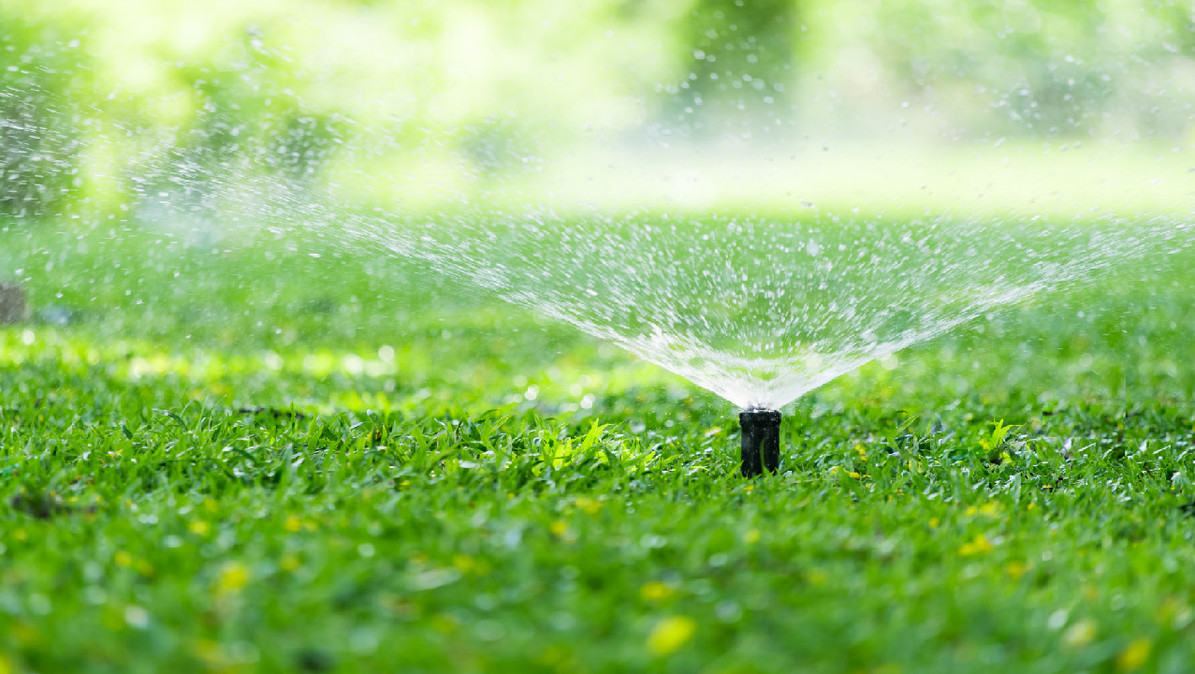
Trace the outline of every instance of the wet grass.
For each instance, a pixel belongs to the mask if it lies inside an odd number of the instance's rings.
[[[0,671],[387,671],[968,672],[1188,671],[1195,590],[1188,573],[1195,551],[1191,454],[1195,423],[1193,255],[1126,268],[871,365],[801,400],[786,420],[782,474],[748,483],[738,476],[734,409],[685,383],[559,327],[400,269],[386,260],[271,248],[225,252],[217,246],[156,248],[130,235],[77,241],[47,230],[7,234],[0,257],[24,278],[35,316],[0,334]]]

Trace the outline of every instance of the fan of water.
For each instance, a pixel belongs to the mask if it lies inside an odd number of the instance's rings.
[[[1001,306],[1068,284],[1122,260],[1161,253],[1189,244],[1187,218],[1001,217],[966,209],[921,209],[919,218],[835,214],[804,203],[809,185],[791,185],[762,208],[717,210],[698,188],[679,200],[640,199],[653,207],[622,208],[617,192],[643,187],[610,182],[602,198],[559,198],[572,183],[551,177],[562,163],[501,147],[515,113],[487,117],[474,128],[435,127],[437,104],[465,116],[453,95],[487,84],[524,93],[536,112],[552,103],[571,116],[564,124],[609,117],[639,121],[605,122],[606,137],[627,147],[667,146],[673,130],[692,132],[688,142],[700,148],[702,133],[758,150],[756,130],[806,152],[822,143],[788,129],[826,128],[825,137],[876,136],[876,128],[921,128],[892,134],[900,142],[923,141],[935,133],[957,137],[966,123],[984,148],[1000,147],[1003,133],[1040,134],[1035,124],[1053,124],[1048,132],[1075,135],[1095,127],[1074,96],[1102,102],[1108,97],[1099,75],[1113,66],[1053,53],[1049,39],[1017,67],[1042,81],[1002,82],[1006,93],[996,96],[984,83],[1001,75],[957,61],[969,45],[961,42],[926,62],[914,49],[899,83],[923,102],[923,113],[882,91],[880,51],[861,56],[863,45],[879,50],[874,34],[849,33],[855,48],[816,43],[833,71],[835,84],[812,84],[821,78],[800,78],[803,96],[787,93],[791,62],[802,52],[776,27],[798,17],[781,7],[775,17],[750,23],[755,16],[739,2],[702,17],[714,26],[678,31],[695,49],[684,49],[679,85],[655,86],[665,104],[644,104],[607,83],[607,106],[588,106],[545,91],[541,78],[513,84],[483,77],[488,52],[471,62],[478,73],[455,90],[430,76],[409,99],[383,99],[374,119],[308,114],[293,87],[299,78],[271,83],[271,70],[289,62],[289,49],[271,52],[258,32],[252,32],[237,52],[241,71],[197,68],[191,91],[204,105],[180,132],[137,141],[144,129],[130,111],[91,134],[84,148],[79,131],[93,108],[52,115],[68,107],[34,86],[57,86],[70,93],[71,81],[42,77],[29,65],[41,51],[9,69],[26,79],[0,96],[9,183],[0,195],[6,208],[73,191],[79,156],[131,158],[115,174],[139,196],[118,205],[138,221],[206,228],[209,221],[272,225],[288,237],[318,236],[318,245],[372,247],[610,341],[743,407],[779,408],[809,391],[874,359],[920,342]],[[439,180],[432,174],[447,161],[435,148],[457,142],[471,167],[447,181],[458,207],[393,206]],[[377,184],[380,172],[420,175],[373,202],[335,184]],[[549,178],[503,184],[500,174],[513,154]],[[478,206],[486,190],[527,191],[529,207]],[[388,109],[413,109],[430,101],[427,126],[403,128]],[[308,159],[339,143],[337,170],[324,179]],[[334,110],[338,79],[307,89]],[[571,66],[579,73],[635,72],[631,67],[593,67],[580,57]],[[1150,107],[1147,123],[1174,137],[1171,118]],[[1123,59],[1149,50],[1147,42],[1122,44]],[[993,18],[981,12],[967,19],[977,35]],[[477,28],[465,9],[440,18]],[[822,36],[845,30],[840,22],[822,16]],[[931,22],[910,31],[909,49],[933,48],[916,38]],[[941,96],[927,79],[932,65],[947,86]],[[472,198],[454,197],[452,185],[473,182]],[[756,26],[763,34],[725,38],[741,26]],[[527,125],[550,129],[556,121],[548,112]],[[452,39],[447,60],[461,56],[464,42]],[[418,143],[430,158],[425,162],[402,144]],[[720,164],[716,141],[703,162]],[[857,110],[852,126],[846,124],[841,109]],[[1134,81],[1125,75],[1116,84],[1128,92]],[[177,99],[154,114],[169,117]],[[645,23],[662,36],[673,28]],[[188,75],[183,65],[171,65],[173,75]],[[802,102],[777,113],[781,101]],[[446,66],[444,81],[462,69]],[[810,162],[806,175],[826,167]],[[1050,64],[1044,75],[1033,58]],[[243,112],[255,105],[261,120]]]
[[[149,155],[144,164],[167,169],[136,176],[146,197],[131,206],[142,219],[202,231],[213,222],[268,223],[277,233],[318,250],[337,247],[369,248],[479,289],[611,343],[679,375],[742,408],[778,409],[809,391],[867,363],[944,332],[996,309],[1080,280],[1120,262],[1176,251],[1191,244],[1191,224],[1173,216],[1130,220],[1110,215],[1052,221],[1038,217],[950,216],[896,217],[824,214],[806,204],[790,204],[789,215],[757,215],[660,209],[630,209],[617,215],[598,209],[458,207],[452,211],[405,213],[366,205],[322,188],[261,178],[232,165],[212,174],[171,150]]]
[[[407,221],[378,217],[354,217],[348,231],[357,244],[374,245],[492,291],[507,300],[568,323],[680,375],[740,406],[777,409],[808,391],[866,363],[936,335],[993,309],[1075,281],[1117,262],[1186,245],[1189,227],[1170,221],[1131,226],[1115,221],[1056,225],[988,219],[934,218],[902,222],[880,218],[699,216],[651,212],[615,218],[598,214],[563,216],[542,212],[515,216],[489,213]]]

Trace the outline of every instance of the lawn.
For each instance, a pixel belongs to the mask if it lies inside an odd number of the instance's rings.
[[[250,248],[215,241],[166,246],[166,234],[127,230],[81,234],[49,222],[0,232],[0,268],[25,280],[34,315],[0,332],[0,672],[392,671],[965,672],[1188,671],[1195,655],[1194,521],[1183,506],[1195,499],[1190,471],[1195,425],[1195,293],[1190,288],[1195,252],[1128,263],[1078,286],[1043,295],[847,375],[799,400],[784,421],[781,474],[749,482],[739,476],[735,410],[727,403],[616,349],[376,252],[297,247],[268,241]]]

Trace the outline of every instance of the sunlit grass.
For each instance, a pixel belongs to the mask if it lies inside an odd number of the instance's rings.
[[[656,369],[459,288],[424,286],[353,256],[318,259],[279,250],[273,265],[196,249],[165,261],[131,238],[70,256],[32,252],[28,275],[35,320],[0,329],[0,577],[0,664],[19,671],[304,670],[551,671],[566,670],[961,671],[1184,670],[1194,607],[1181,585],[1193,541],[1182,506],[1193,499],[1189,460],[1195,375],[1183,358],[1194,330],[1185,256],[1131,267],[884,359],[818,390],[787,411],[783,474],[748,483],[739,477],[733,409]],[[100,261],[121,263],[131,282],[95,283]]]

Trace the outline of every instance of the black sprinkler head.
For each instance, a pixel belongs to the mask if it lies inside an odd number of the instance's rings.
[[[778,410],[751,408],[740,412],[739,416],[742,433],[741,450],[741,471],[743,476],[750,478],[761,475],[766,470],[772,473],[778,472],[780,443],[779,434],[781,414]]]

